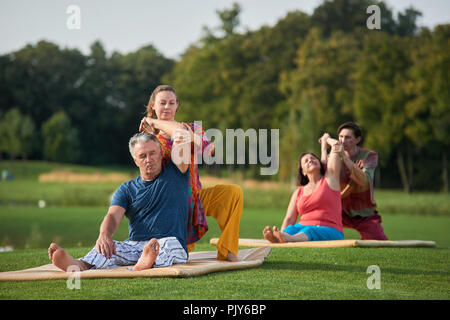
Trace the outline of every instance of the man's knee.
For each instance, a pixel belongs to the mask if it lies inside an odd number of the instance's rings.
[[[388,240],[388,239],[384,233],[384,232],[380,231],[382,232],[376,232],[366,233],[368,232],[361,233],[361,240]]]
[[[362,227],[359,231],[360,231],[362,238],[360,239],[365,240],[388,240],[384,232],[384,230],[379,221],[372,220],[360,227]]]

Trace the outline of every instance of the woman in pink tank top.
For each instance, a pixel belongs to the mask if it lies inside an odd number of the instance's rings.
[[[336,140],[331,138],[328,134],[324,134],[319,141],[324,147],[331,146],[330,154],[326,171],[318,157],[312,153],[304,153],[299,158],[298,182],[299,186],[293,193],[281,228],[266,226],[263,232],[264,238],[271,242],[277,243],[282,242],[316,241],[325,240],[340,240],[344,239],[341,213],[341,206],[340,185],[339,181],[341,164],[341,157],[340,155],[343,151],[343,145]],[[300,219],[296,222],[300,214]]]

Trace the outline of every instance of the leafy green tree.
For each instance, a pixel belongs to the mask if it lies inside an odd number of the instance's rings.
[[[369,5],[373,4],[373,1],[365,0],[333,0],[335,1],[325,0],[321,5],[315,8],[311,18],[313,26],[321,30],[324,36],[330,36],[333,32],[340,31],[347,33],[353,32],[355,28],[366,28],[366,23],[367,17],[366,10]]]
[[[0,88],[5,84],[6,92],[1,96],[2,103],[1,107],[5,112],[17,106],[21,114],[28,115],[34,124],[35,128],[41,128],[44,121],[57,111],[63,108],[68,111],[76,109],[76,104],[80,99],[76,92],[82,79],[85,68],[85,57],[77,50],[61,49],[55,44],[45,41],[40,41],[35,45],[30,44],[19,50],[2,56],[0,60]],[[35,153],[30,154],[25,155],[39,158],[43,157],[39,135],[34,135],[32,145]],[[26,116],[21,121],[26,121]]]
[[[422,16],[422,13],[412,7],[405,9],[404,13],[399,12],[397,16],[397,23],[395,33],[401,36],[412,36],[416,35],[418,30],[417,21],[418,17]]]
[[[340,31],[348,34],[352,33],[357,34],[363,34],[367,33],[367,19],[370,17],[366,10],[371,5],[376,5],[380,8],[381,31],[392,35],[396,34],[402,36],[410,36],[415,35],[418,29],[417,23],[417,19],[422,13],[412,7],[405,9],[404,12],[399,12],[395,20],[392,9],[383,1],[363,0],[326,0],[315,9],[311,17],[313,26],[319,29],[325,37],[329,37],[333,32]]]
[[[411,39],[397,36],[391,36],[385,33],[371,33],[365,37],[363,50],[361,57],[356,65],[354,101],[354,111],[355,119],[365,130],[365,145],[377,151],[382,165],[387,165],[387,160],[391,158],[391,155],[395,155],[404,190],[408,192],[413,189],[413,169],[414,144],[405,134],[408,121],[405,115],[405,107],[412,97],[405,88],[408,82],[408,71],[412,63],[409,54],[412,44]]]
[[[285,18],[281,19],[272,27],[263,27],[257,31],[246,34],[241,46],[244,59],[243,67],[245,71],[243,75],[235,85],[240,87],[237,107],[236,111],[241,119],[243,127],[263,128],[278,127],[285,121],[289,112],[285,110],[284,95],[280,88],[280,75],[295,68],[295,60],[298,48],[304,40],[310,26],[310,19],[306,14],[297,11],[288,14]]]
[[[10,154],[11,159],[13,159],[17,156],[21,156],[24,160],[33,152],[36,132],[34,123],[30,117],[21,114],[18,108],[13,108],[4,114],[0,121],[0,150]]]
[[[81,163],[100,164],[109,163],[116,160],[115,156],[117,144],[114,138],[118,132],[117,121],[119,117],[117,113],[119,102],[114,99],[116,95],[116,89],[114,80],[118,73],[117,67],[113,66],[101,42],[96,40],[90,47],[90,53],[85,56],[86,65],[76,87],[72,92],[72,99],[68,105],[61,106],[59,110],[63,110],[70,119],[72,126],[77,129],[80,149],[80,158],[78,159]]]
[[[299,111],[300,117],[297,124],[300,133],[299,144],[302,151],[294,149],[290,157],[294,159],[302,152],[320,152],[318,138],[326,131],[333,135],[339,123],[351,118],[352,114],[353,82],[352,77],[354,70],[354,61],[358,59],[358,42],[351,37],[339,32],[334,34],[328,39],[323,38],[317,29],[312,29],[308,36],[298,51],[296,59],[297,65],[296,69],[286,73],[281,77],[280,87],[287,97],[287,103],[290,109]]]
[[[44,154],[46,158],[52,161],[75,163],[79,158],[79,147],[78,132],[72,125],[70,119],[64,111],[60,111],[56,113],[43,124],[42,129],[42,135],[44,142]]]
[[[8,99],[6,104],[1,106],[7,110],[15,106],[19,106],[21,113],[30,115],[38,127],[56,111],[62,106],[69,107],[74,99],[73,93],[85,70],[85,57],[77,50],[61,49],[55,44],[45,41],[40,41],[34,46],[30,44],[15,52],[3,56],[2,78],[8,88]]]
[[[450,134],[450,95],[449,91],[450,77],[448,71],[450,67],[450,25],[437,26],[432,32],[425,30],[415,39],[415,45],[412,51],[412,56],[413,64],[410,70],[410,81],[407,88],[414,97],[406,106],[406,114],[409,120],[404,133],[420,148],[421,148],[434,141],[440,145],[439,149],[441,154],[442,190],[448,193],[448,149],[450,145],[448,138]]]
[[[239,14],[240,16],[241,9],[240,5],[237,3],[233,3],[233,5],[231,9],[217,10],[216,12],[218,15],[222,23],[221,29],[225,32],[225,37],[232,35],[235,31],[236,27],[238,27],[240,23]]]
[[[308,122],[315,122],[314,119],[310,119],[315,115],[311,111],[310,105],[305,100],[300,103],[302,111],[301,116],[299,111],[293,108],[289,109],[289,115],[280,128],[280,135],[281,139],[280,144],[280,162],[279,179],[282,181],[287,181],[294,185],[296,184],[296,178],[298,167],[298,163],[299,155],[304,152],[316,152],[316,144],[313,142],[317,140],[315,131],[304,130],[307,126]],[[306,100],[308,98],[305,97],[302,99]]]

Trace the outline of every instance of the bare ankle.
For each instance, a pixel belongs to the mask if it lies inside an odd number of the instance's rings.
[[[67,253],[64,249],[59,247],[59,248],[54,251],[52,257],[52,261],[54,265],[64,271],[66,271],[72,266],[78,267],[80,271],[84,271],[89,269],[93,266],[81,260],[77,259],[75,259]]]

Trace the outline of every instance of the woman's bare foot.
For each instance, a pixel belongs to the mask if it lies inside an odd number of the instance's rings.
[[[273,228],[273,236],[277,239],[279,243],[284,243],[285,241],[283,237],[282,233],[275,225]]]
[[[135,266],[133,267],[133,271],[139,271],[147,269],[150,269],[153,265],[159,253],[159,244],[156,238],[153,238],[144,246],[142,254]]]
[[[53,254],[56,250],[60,248],[56,243],[51,243],[48,249],[49,259],[49,260],[53,260]]]
[[[89,269],[91,266],[83,261],[74,258],[67,253],[64,249],[60,247],[55,243],[51,243],[48,250],[49,258],[55,266],[65,271],[71,266],[76,266],[82,271]]]
[[[265,239],[272,243],[280,243],[280,239],[275,236],[274,232],[270,226],[266,226],[263,231],[263,235]],[[275,225],[274,227],[274,231],[276,229]],[[281,242],[283,242],[282,240]]]

